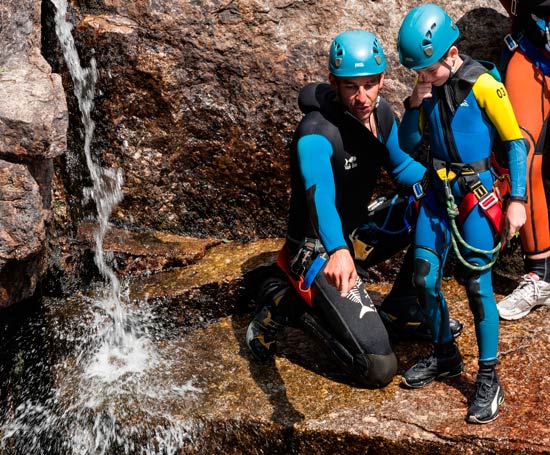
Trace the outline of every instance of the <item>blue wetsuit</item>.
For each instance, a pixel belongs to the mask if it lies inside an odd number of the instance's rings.
[[[478,178],[488,191],[492,191],[495,178],[489,162],[495,136],[499,135],[507,151],[511,181],[511,199],[525,200],[526,149],[504,86],[479,63],[466,56],[462,56],[464,61],[454,76],[450,77],[444,86],[433,88],[431,98],[425,99],[419,109],[407,109],[399,129],[400,146],[410,152],[418,147],[426,127],[429,135],[430,152],[434,163],[445,163],[443,172],[452,167],[448,163],[476,164]],[[426,194],[422,200],[415,231],[415,282],[421,302],[427,311],[431,326],[434,343],[443,344],[452,340],[448,322],[449,312],[441,288],[443,270],[450,244],[450,236],[443,180],[434,169],[430,169],[430,178]],[[468,271],[466,282],[466,291],[474,318],[480,361],[495,360],[497,356],[499,319],[492,287],[491,268],[484,271]],[[459,230],[466,243],[476,248],[486,251],[494,248],[496,233],[491,222],[478,203],[459,226]],[[450,188],[458,205],[470,188],[458,170],[457,175],[449,174]],[[471,263],[480,266],[490,262],[493,256],[486,254],[474,254],[461,246],[462,255]]]
[[[289,212],[287,249],[291,252],[289,264],[302,264],[302,257],[312,258],[322,253],[330,254],[339,249],[348,248],[354,254],[350,234],[367,221],[367,208],[372,198],[376,182],[383,166],[396,181],[408,187],[420,181],[425,173],[425,167],[415,161],[399,147],[396,122],[391,107],[382,97],[373,113],[380,137],[375,137],[360,121],[344,110],[327,84],[312,84],[305,87],[300,94],[299,103],[305,115],[296,130],[291,147],[291,199]],[[390,382],[396,372],[397,364],[386,330],[360,278],[346,297],[342,297],[336,288],[329,284],[321,270],[312,284],[313,307],[307,307],[307,315],[316,317],[321,323],[312,325],[313,331],[336,357],[364,384],[377,387],[383,386]],[[407,246],[409,239],[404,243],[394,253]],[[312,249],[304,255],[305,248]]]

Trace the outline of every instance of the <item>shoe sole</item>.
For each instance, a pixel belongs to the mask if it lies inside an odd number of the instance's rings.
[[[467,416],[467,422],[479,424],[484,424],[489,423],[497,419],[499,415],[498,408],[497,406],[497,412],[490,419],[484,420],[479,419],[474,416]],[[503,395],[499,397],[498,402],[498,406],[500,406],[504,401],[504,395]]]
[[[426,386],[437,380],[445,379],[454,377],[458,376],[462,374],[464,369],[464,365],[461,365],[460,371],[454,372],[445,373],[435,377],[429,379],[419,383],[412,384],[408,382],[405,377],[402,377],[402,383],[407,386],[411,388],[421,388]]]
[[[521,312],[516,314],[503,316],[499,310],[499,317],[504,320],[517,320],[522,318],[526,316],[533,310],[541,306],[550,306],[550,301],[547,302],[541,303],[539,303],[534,305],[527,310]]]

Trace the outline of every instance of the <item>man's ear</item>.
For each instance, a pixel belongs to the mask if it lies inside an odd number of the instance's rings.
[[[383,72],[381,73],[380,74],[379,84],[379,88],[380,90],[383,86],[384,81],[385,77],[385,73]]]
[[[333,74],[329,73],[329,80],[332,90],[336,93],[338,93],[338,86],[336,77]]]

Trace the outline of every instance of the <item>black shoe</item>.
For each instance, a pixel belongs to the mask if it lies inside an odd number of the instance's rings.
[[[276,338],[277,334],[284,326],[288,325],[288,318],[280,312],[276,312],[276,308],[289,288],[289,284],[283,280],[274,277],[268,279],[261,284],[258,291],[256,299],[256,304],[261,308],[256,314],[248,326],[245,337],[245,342],[256,359],[262,361],[266,361],[273,357],[276,351]]]
[[[378,312],[386,328],[390,337],[394,341],[431,341],[432,339],[431,331],[424,319],[417,321],[413,320],[405,321],[400,320],[391,314],[379,309]],[[456,319],[450,318],[449,321],[450,330],[453,338],[457,338],[463,332],[463,324]]]
[[[402,383],[411,388],[419,388],[427,385],[437,379],[453,377],[461,374],[464,367],[461,355],[457,347],[454,353],[448,357],[438,356],[433,354],[426,358],[422,359],[415,365],[405,372],[402,377]]]
[[[504,394],[495,371],[490,377],[485,377],[478,374],[476,381],[476,388],[474,396],[468,409],[466,419],[468,422],[482,424],[491,422],[497,418],[500,404],[504,401]]]
[[[276,338],[277,334],[284,326],[273,319],[270,311],[265,305],[255,316],[248,326],[245,337],[245,342],[255,358],[260,361],[266,361],[273,357],[276,352]]]
[[[463,329],[463,324],[458,320],[453,318],[449,318],[449,325],[452,336],[456,339],[462,333]]]

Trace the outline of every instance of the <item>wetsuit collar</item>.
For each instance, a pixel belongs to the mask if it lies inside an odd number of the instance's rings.
[[[488,69],[480,63],[466,55],[460,54],[463,62],[457,70],[455,74],[451,76],[445,84],[441,88],[450,106],[452,112],[454,112],[470,92],[473,85],[480,75],[488,71]]]

